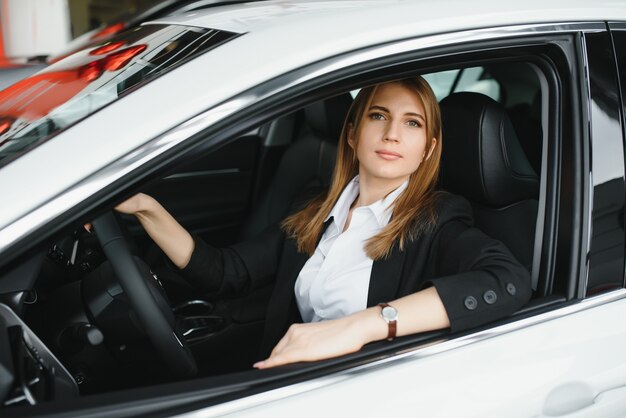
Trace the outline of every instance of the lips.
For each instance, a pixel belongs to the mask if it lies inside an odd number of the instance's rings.
[[[395,152],[386,150],[375,150],[376,154],[380,157],[386,160],[396,160],[401,158],[403,157],[399,154]]]

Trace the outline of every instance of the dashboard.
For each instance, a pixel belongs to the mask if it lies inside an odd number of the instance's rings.
[[[33,405],[43,401],[54,399],[58,400],[78,396],[79,392],[77,384],[72,376],[55,356],[25,323],[5,304],[0,304],[0,331],[8,338],[0,338],[0,399],[4,400],[3,405],[7,406],[27,403]]]

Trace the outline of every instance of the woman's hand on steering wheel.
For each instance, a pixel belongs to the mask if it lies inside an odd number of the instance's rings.
[[[174,375],[182,377],[188,377],[197,374],[197,366],[194,358],[184,338],[177,329],[175,318],[168,305],[157,292],[152,292],[149,282],[155,280],[148,268],[143,268],[131,253],[127,241],[112,210],[93,220],[93,224],[98,239],[129,302],[146,334]]]

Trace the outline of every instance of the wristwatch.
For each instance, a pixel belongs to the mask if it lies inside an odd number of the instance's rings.
[[[381,303],[377,305],[382,308],[381,313],[382,318],[388,325],[388,333],[387,340],[389,341],[393,340],[396,336],[397,326],[398,313],[397,309],[387,303]]]

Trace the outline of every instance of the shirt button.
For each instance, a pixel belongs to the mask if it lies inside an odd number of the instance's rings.
[[[496,302],[497,298],[497,294],[492,290],[488,290],[483,294],[483,298],[486,303],[489,304],[493,304]]]
[[[512,283],[508,283],[506,286],[506,291],[512,296],[514,296],[516,293],[516,287]]]
[[[465,307],[469,310],[474,310],[477,308],[478,302],[473,296],[469,296],[464,299],[464,303]]]

